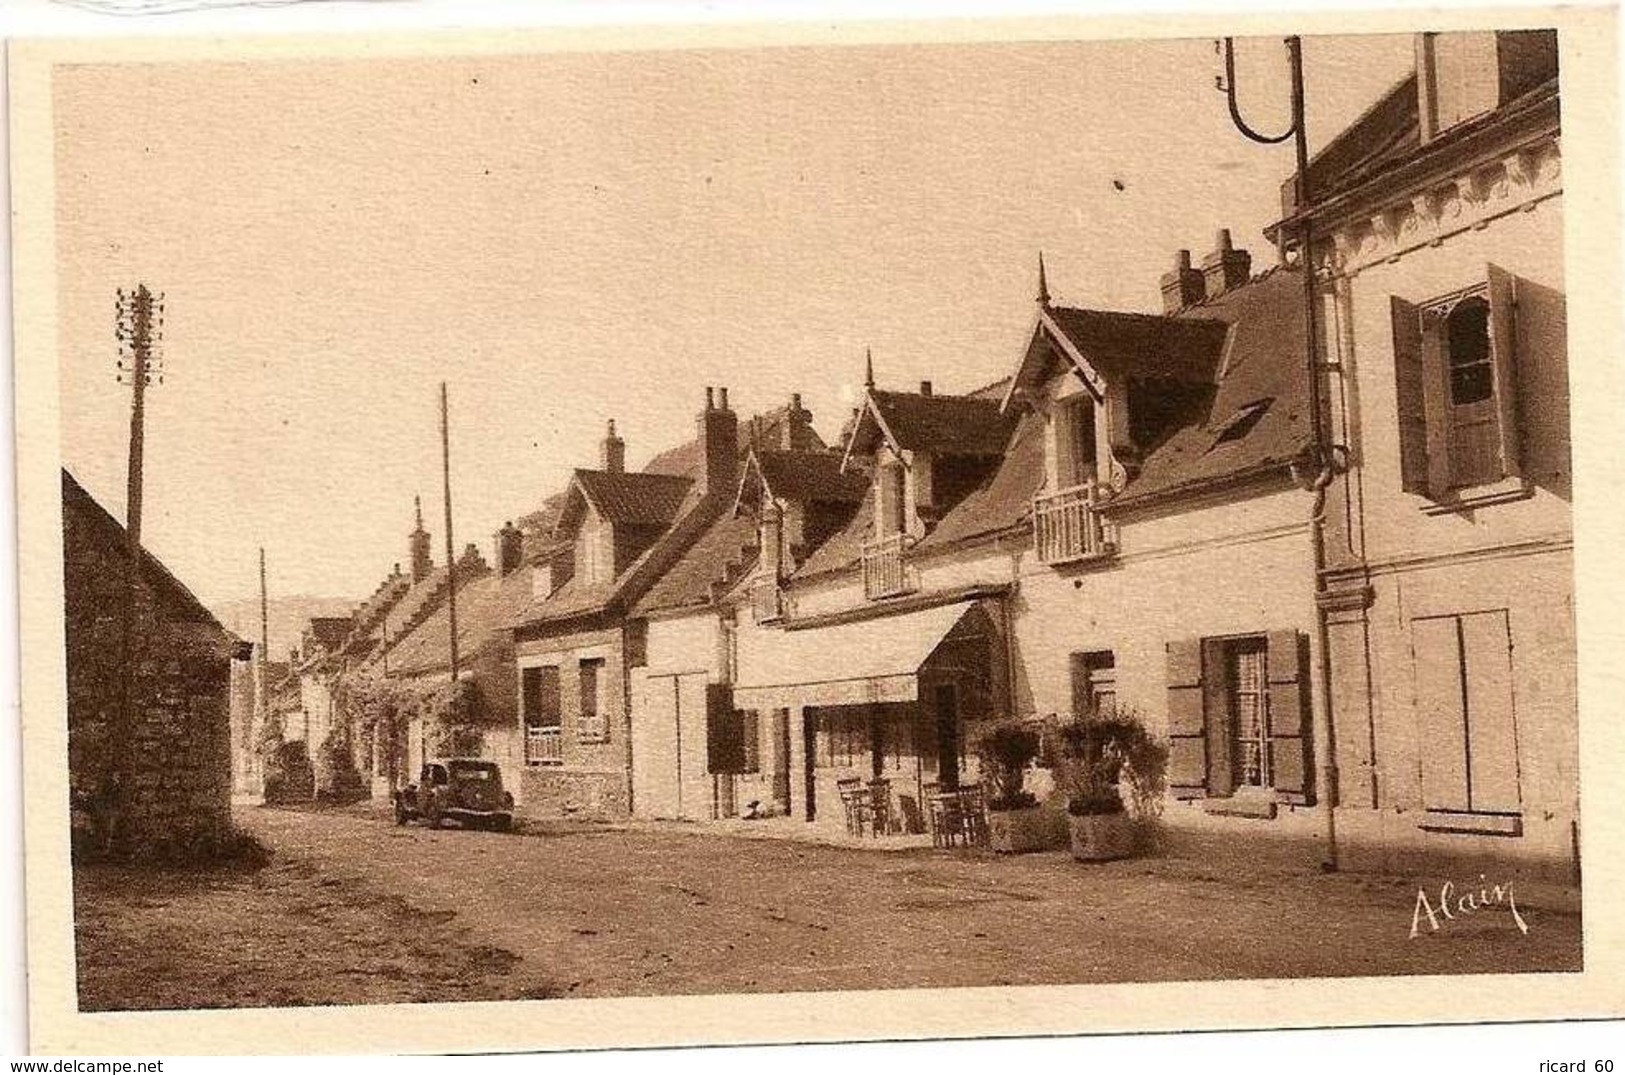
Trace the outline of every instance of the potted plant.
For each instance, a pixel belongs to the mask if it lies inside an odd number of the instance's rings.
[[[1073,857],[1081,861],[1104,861],[1132,856],[1139,848],[1144,827],[1161,809],[1168,749],[1148,732],[1138,714],[1128,711],[1109,711],[1080,718],[1058,729],[1059,746],[1054,773],[1057,785],[1066,798]]]
[[[1040,736],[1033,726],[1013,721],[1000,721],[979,739],[977,750],[981,773],[991,789],[987,801],[988,840],[992,850],[1005,853],[1022,853],[1054,846],[1054,827],[1035,795],[1024,788],[1027,768],[1040,752]]]

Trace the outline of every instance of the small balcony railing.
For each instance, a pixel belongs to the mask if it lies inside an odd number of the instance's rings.
[[[909,534],[900,533],[864,542],[862,552],[864,587],[866,597],[872,599],[909,593],[913,591],[903,554],[909,542]]]
[[[1098,511],[1102,499],[1097,484],[1090,482],[1052,493],[1038,495],[1034,501],[1034,548],[1040,562],[1053,565],[1106,556],[1115,552],[1115,544]]]
[[[526,727],[525,748],[525,758],[528,765],[561,765],[563,761],[562,738],[560,726],[533,726]]]

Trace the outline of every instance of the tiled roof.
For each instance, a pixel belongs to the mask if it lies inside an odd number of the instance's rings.
[[[1224,369],[1210,371],[1216,383],[1179,425],[1151,449],[1138,472],[1115,501],[1124,505],[1152,495],[1192,488],[1289,463],[1308,446],[1302,277],[1293,269],[1277,269],[1175,318],[1154,318],[1159,321],[1190,320],[1201,328],[1182,338],[1177,325],[1164,328],[1157,338],[1168,340],[1188,339],[1206,356],[1224,353]],[[1021,415],[996,472],[949,511],[916,547],[926,551],[1004,531],[1029,521],[1033,498],[1045,481],[1044,418],[1040,415],[1014,407]],[[866,492],[865,500],[848,525],[815,550],[797,572],[798,578],[843,569],[858,562],[872,522],[872,492]],[[1269,400],[1255,422],[1232,441],[1216,444],[1219,435],[1244,408]],[[1230,337],[1216,351],[1212,335],[1215,324]]]
[[[733,489],[719,489],[707,497],[699,479],[704,463],[698,442],[691,441],[658,455],[640,472],[610,475],[600,471],[576,471],[576,484],[612,521],[661,527],[664,532],[611,582],[592,582],[576,574],[546,598],[532,599],[509,618],[514,627],[594,615],[626,602],[637,602],[670,573],[687,571],[682,562],[687,550],[704,536],[732,502]],[[781,423],[787,420],[788,407],[763,415],[758,430],[763,443],[782,443]],[[560,519],[567,527],[577,502],[567,502]],[[740,457],[748,454],[749,444],[741,427]],[[823,445],[814,433],[809,444]]]
[[[793,452],[767,450],[756,452],[754,456],[763,479],[776,496],[792,501],[809,502],[855,503],[862,500],[868,481],[861,473],[842,471],[840,455],[827,451]]]
[[[532,585],[529,572],[522,569],[502,577],[492,573],[471,581],[457,590],[459,660],[471,660],[489,644],[505,634],[510,620],[530,602]],[[450,607],[444,602],[432,614],[391,648],[387,662],[391,674],[416,675],[449,669]]]
[[[1192,310],[1192,315],[1228,322],[1231,334],[1223,371],[1207,408],[1152,449],[1132,482],[1119,495],[1124,501],[1235,476],[1264,467],[1287,463],[1309,446],[1311,439],[1307,401],[1306,342],[1302,276],[1293,268],[1277,268]],[[1258,421],[1232,442],[1216,444],[1219,433],[1248,405],[1270,400]]]
[[[1002,531],[1027,521],[1031,515],[1033,498],[1045,482],[1045,419],[1040,415],[1025,411],[1016,427],[1001,465],[988,481],[968,495],[942,518],[937,525],[919,544],[919,548],[931,548]]]
[[[384,638],[380,644],[372,648],[367,657],[368,662],[393,661],[393,651],[399,641],[410,636],[415,624],[420,624],[434,613],[435,609],[443,605],[448,574],[444,565],[433,568],[425,578],[414,584],[390,612],[382,625]],[[473,560],[466,556],[460,562],[458,577],[460,592],[475,580],[490,572],[482,560]]]
[[[873,389],[868,394],[868,405],[884,424],[901,449],[963,455],[997,455],[1004,449],[1012,424],[1000,411],[998,402],[990,399],[959,396],[903,393]],[[859,436],[868,422],[860,421]]]
[[[703,470],[703,457],[700,444],[696,438],[659,453],[643,468],[642,473],[697,478]]]
[[[667,526],[677,517],[693,481],[686,477],[644,473],[614,473],[602,471],[577,470],[573,479],[601,515],[613,523]],[[570,519],[568,508],[560,523]]]
[[[352,624],[351,633],[345,644],[347,650],[357,652],[370,647],[369,640],[375,640],[377,629],[387,614],[411,588],[410,577],[397,571],[387,576],[375,591],[356,608],[351,617]]]
[[[866,482],[864,497],[847,524],[810,552],[794,573],[794,577],[803,577],[843,569],[860,560],[862,555],[862,544],[867,538],[871,527],[873,514],[874,486]]]
[[[723,513],[649,589],[635,605],[635,612],[642,613],[706,605],[709,601],[713,582],[733,582],[755,561],[757,537],[755,521],[749,517]]]
[[[1045,312],[1090,365],[1108,378],[1157,377],[1196,383],[1211,382],[1228,331],[1224,322],[1196,316],[1172,318],[1164,316],[1052,306]]]

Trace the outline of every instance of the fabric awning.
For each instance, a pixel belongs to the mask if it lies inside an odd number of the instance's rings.
[[[800,705],[848,705],[915,701],[918,697],[917,672],[943,641],[978,602],[962,601],[894,615],[803,630],[758,629],[739,633],[737,673],[733,695],[735,708],[767,709]]]

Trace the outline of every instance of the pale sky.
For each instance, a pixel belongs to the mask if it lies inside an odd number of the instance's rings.
[[[1276,217],[1292,150],[1249,144],[1230,125],[1209,40],[1165,42],[824,48],[313,62],[202,63],[63,67],[55,76],[64,462],[104,505],[123,518],[129,393],[114,381],[114,291],[142,280],[167,295],[166,380],[148,396],[144,542],[209,604],[257,593],[257,546],[266,546],[272,593],[363,597],[405,552],[414,492],[423,495],[437,562],[443,557],[437,384],[450,382],[456,542],[489,549],[491,532],[560,487],[573,467],[594,465],[605,418],[616,417],[632,466],[691,436],[705,385],[727,385],[741,418],[801,391],[823,435],[833,438],[861,383],[863,348],[872,346],[881,386],[968,390],[1004,376],[1019,358],[1031,325],[1036,256],[1043,249],[1057,302],[1156,311],[1159,278],[1184,246],[1199,260],[1226,226],[1262,270],[1275,259],[1260,230]],[[1411,65],[1408,37],[1312,38],[1305,43],[1312,144],[1318,145],[1369,105]],[[1241,84],[1253,124],[1273,130],[1286,122],[1285,51],[1274,38],[1241,43]]]

